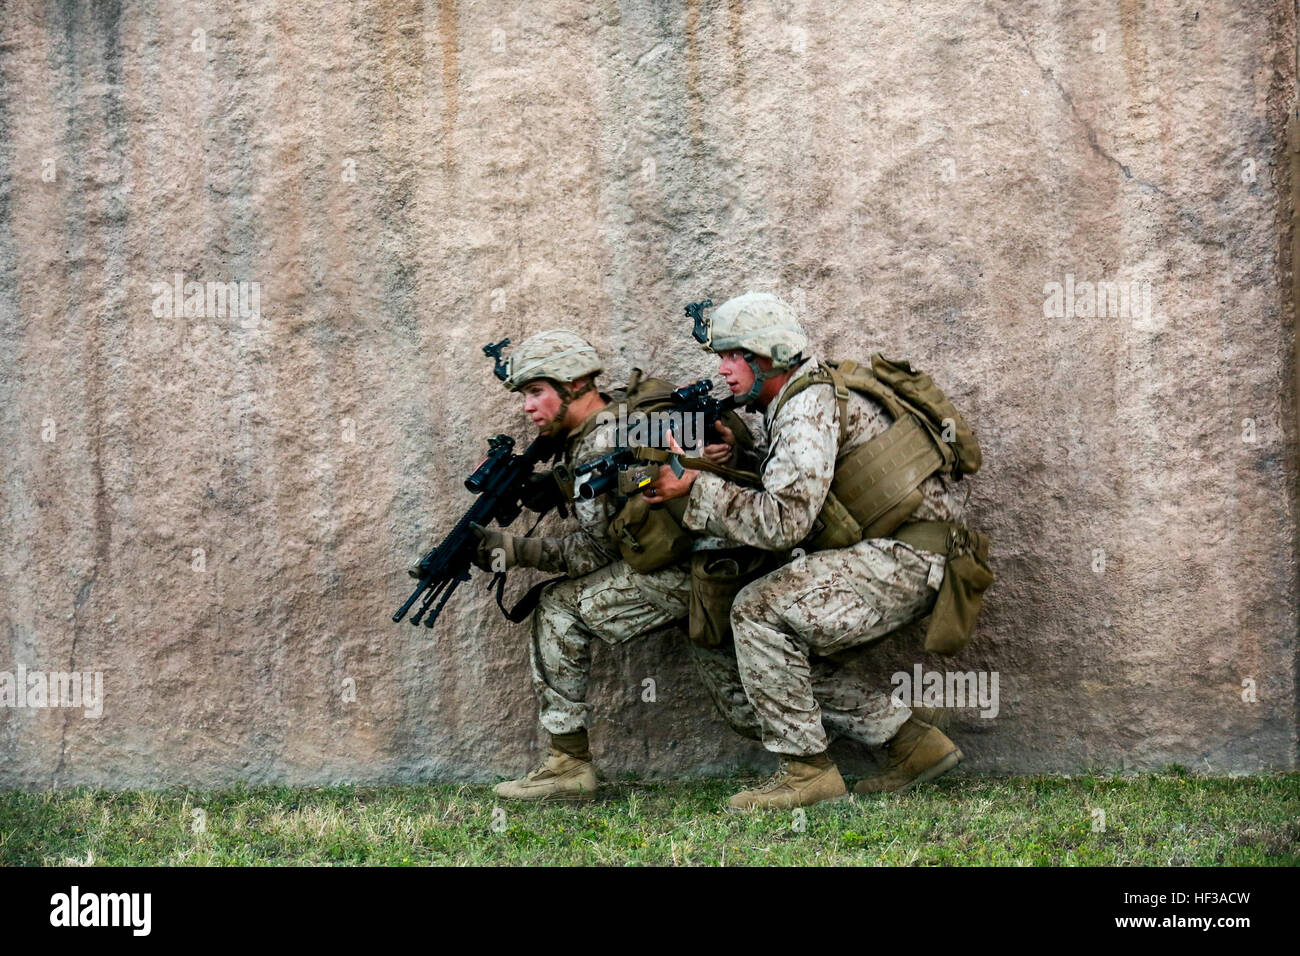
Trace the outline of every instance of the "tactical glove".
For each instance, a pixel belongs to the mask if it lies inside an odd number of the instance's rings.
[[[477,524],[471,524],[471,529],[478,538],[478,546],[471,558],[475,566],[488,572],[503,571],[517,566],[536,567],[541,558],[542,546],[540,539],[517,536],[500,531],[487,529]],[[494,566],[494,560],[499,554],[501,561]]]

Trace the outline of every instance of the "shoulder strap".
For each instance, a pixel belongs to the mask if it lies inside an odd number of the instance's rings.
[[[788,385],[772,414],[774,419],[787,402],[807,388],[815,385],[828,384],[835,385],[831,375],[824,371],[818,371],[804,376]]]
[[[835,394],[838,407],[839,431],[839,447],[841,455],[847,436],[847,426],[849,390],[846,385],[844,376],[839,369],[833,366],[828,366],[829,375],[835,390]]]
[[[902,397],[894,388],[875,374],[870,367],[850,360],[824,362],[827,371],[815,373],[805,380],[794,384],[782,399],[782,404],[803,389],[814,384],[833,384],[836,389],[836,396],[841,408],[841,442],[845,440],[847,423],[843,413],[847,406],[848,392],[853,391],[873,398],[885,407],[895,421],[907,413],[915,416],[929,428],[929,422],[925,415]]]
[[[895,390],[876,376],[869,367],[853,361],[844,361],[835,363],[838,372],[842,375],[848,389],[864,394],[876,400],[886,407],[892,417],[895,421],[908,410],[905,403],[901,401]]]
[[[809,387],[816,385],[831,385],[834,389],[838,408],[839,430],[839,443],[841,450],[847,437],[847,407],[850,388],[843,373],[845,364],[849,366],[848,371],[852,371],[857,366],[851,363],[825,363],[825,369],[806,375],[788,386],[773,413],[773,421],[788,401]]]

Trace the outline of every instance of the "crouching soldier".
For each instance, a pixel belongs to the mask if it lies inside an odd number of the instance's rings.
[[[584,799],[593,796],[598,784],[587,732],[593,708],[586,701],[594,640],[618,645],[687,617],[690,595],[689,536],[678,528],[685,542],[673,542],[677,552],[640,565],[654,570],[636,570],[622,558],[617,536],[622,504],[614,491],[574,499],[576,469],[616,448],[618,415],[610,414],[612,397],[597,390],[595,378],[603,368],[595,349],[574,332],[559,330],[538,334],[521,343],[501,370],[507,389],[523,394],[523,409],[540,431],[563,440],[562,457],[554,471],[564,497],[572,501],[579,528],[562,537],[534,538],[475,527],[481,541],[474,563],[486,570],[528,567],[567,575],[569,579],[544,590],[532,618],[531,668],[542,724],[550,734],[550,753],[537,769],[522,778],[497,785],[494,792],[507,799],[534,801]],[[723,444],[704,449],[705,458],[731,455],[731,449]]]
[[[781,757],[779,769],[765,786],[733,795],[728,809],[802,806],[847,796],[844,780],[828,755],[821,694],[835,693],[835,709],[852,712],[857,740],[886,746],[886,768],[854,787],[859,794],[897,790],[934,778],[956,766],[963,754],[946,735],[892,700],[882,687],[835,680],[836,661],[933,611],[926,649],[952,654],[968,641],[981,594],[991,581],[984,537],[964,528],[951,480],[979,468],[979,452],[971,432],[927,376],[876,355],[870,367],[819,361],[790,307],[774,295],[752,292],[724,303],[695,335],[720,358],[720,370],[734,394],[763,412],[768,441],[759,488],[748,488],[711,473],[687,470],[680,478],[663,468],[648,497],[659,503],[686,496],[685,527],[793,557],[790,561],[741,589],[730,612],[739,675],[760,727],[764,746]]]

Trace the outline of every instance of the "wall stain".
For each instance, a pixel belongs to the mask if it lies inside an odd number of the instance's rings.
[[[441,0],[438,6],[438,25],[442,54],[442,82],[443,104],[442,116],[443,126],[443,146],[445,162],[450,166],[454,164],[453,135],[458,115],[459,67],[458,54],[458,22],[455,0]]]

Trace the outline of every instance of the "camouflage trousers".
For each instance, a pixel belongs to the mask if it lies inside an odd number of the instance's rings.
[[[823,721],[834,730],[840,714],[851,714],[853,738],[868,744],[884,743],[906,720],[911,710],[893,704],[882,680],[860,675],[853,679],[835,673],[832,661],[810,662],[812,656],[840,655],[873,642],[928,613],[934,604],[945,558],[889,540],[872,539],[847,548],[813,553],[796,559],[743,588],[732,607],[732,621],[739,675],[760,727],[763,744],[770,751],[794,756],[821,753],[829,743]]]
[[[690,577],[687,569],[675,567],[648,574],[638,573],[621,560],[588,575],[557,584],[544,592],[532,622],[531,662],[534,691],[538,699],[541,723],[551,733],[567,734],[588,726],[592,710],[586,699],[594,638],[614,646],[684,619],[689,609]],[[826,732],[870,745],[884,742],[906,720],[910,710],[896,708],[881,694],[867,690],[872,680],[858,661],[836,662],[814,657],[810,665],[812,688]],[[689,644],[696,670],[719,713],[735,732],[753,740],[764,740],[763,728],[741,678],[735,647],[704,648]]]
[[[635,571],[621,560],[589,574],[546,588],[533,616],[531,651],[533,686],[539,702],[541,724],[553,734],[567,734],[588,726],[592,708],[586,701],[593,639],[601,639],[612,646],[645,635],[685,617],[689,609],[690,577],[688,568],[674,566],[647,574]]]
[[[882,711],[878,694],[869,690],[874,681],[867,661],[855,658],[834,661],[813,656],[809,661],[813,695],[820,706],[821,720],[829,741],[842,737],[867,745],[877,745],[888,739],[907,718],[911,710],[890,705],[887,711]],[[709,695],[719,713],[735,732],[752,740],[763,741],[763,726],[748,696],[739,672],[735,645],[705,649],[692,644],[695,665]]]

